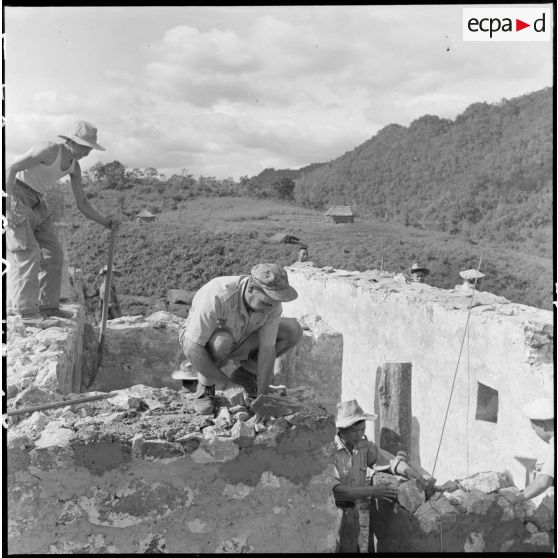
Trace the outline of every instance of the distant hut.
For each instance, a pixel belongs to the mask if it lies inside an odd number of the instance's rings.
[[[341,206],[333,206],[329,208],[325,214],[326,220],[336,224],[339,223],[354,223],[354,214],[350,206],[345,205]]]
[[[143,222],[150,222],[155,220],[156,218],[154,214],[153,214],[149,211],[145,209],[144,209],[136,215],[135,219],[136,223],[140,224]]]

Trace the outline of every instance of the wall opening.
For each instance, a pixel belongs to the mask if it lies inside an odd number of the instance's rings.
[[[489,422],[497,423],[498,407],[498,391],[482,383],[478,382],[477,399],[477,405],[475,417],[476,420],[481,420]]]

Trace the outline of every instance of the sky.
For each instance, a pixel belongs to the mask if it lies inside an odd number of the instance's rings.
[[[498,102],[553,85],[553,42],[463,42],[462,35],[462,5],[416,5],[168,7],[4,7],[6,165],[37,143],[72,131],[73,123],[81,119],[95,123],[105,152],[94,151],[80,163],[83,169],[117,160],[129,168],[154,167],[167,176],[182,173],[236,179],[255,175],[267,168],[297,169],[309,164],[332,160],[357,147],[393,122],[405,126],[426,113],[453,119],[474,102]]]

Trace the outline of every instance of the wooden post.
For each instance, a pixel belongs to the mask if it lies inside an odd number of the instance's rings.
[[[411,460],[411,439],[412,417],[411,397],[412,375],[412,363],[386,363],[377,369],[376,378],[375,412],[378,416],[376,423],[376,444],[381,448],[395,455],[399,451],[404,451]],[[394,513],[394,504],[383,500],[377,500],[371,497],[368,549],[368,553],[381,552],[385,550],[380,539],[390,537],[390,518]],[[374,536],[378,539],[378,550],[374,546]]]
[[[379,447],[395,455],[398,451],[404,450],[411,461],[411,448],[412,409],[411,404],[412,369],[411,363],[386,363],[377,369],[376,385],[379,405],[376,409],[380,430],[380,436],[377,440]]]

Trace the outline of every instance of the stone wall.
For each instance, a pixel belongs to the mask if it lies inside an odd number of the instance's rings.
[[[74,319],[60,319],[61,326],[42,330],[25,326],[13,316],[7,316],[7,374],[6,381],[8,400],[8,409],[46,402],[49,397],[55,398],[73,392],[80,391],[83,361],[84,309],[78,304],[64,304],[63,308],[74,313]],[[46,397],[40,396],[43,391]]]
[[[334,550],[338,513],[333,501],[331,472],[328,464],[334,430],[333,418],[299,390],[289,390],[285,396],[262,396],[254,406],[260,420],[248,408],[231,408],[221,393],[217,418],[196,416],[192,408],[193,393],[138,385],[118,392],[110,399],[34,414],[11,426],[8,432],[8,550],[10,554],[121,553],[330,552]]]
[[[407,553],[460,552],[552,552],[555,533],[555,517],[554,494],[547,494],[538,506],[530,500],[517,504],[511,504],[510,499],[518,490],[506,475],[494,472],[483,472],[436,487],[434,492],[426,494],[418,488],[415,481],[407,481],[399,477],[379,472],[374,477],[374,484],[386,484],[400,487],[397,502],[393,504],[381,500],[370,510],[377,551]]]
[[[375,270],[359,273],[307,266],[293,266],[288,269],[290,282],[300,294],[295,301],[284,304],[284,314],[303,319],[307,316],[319,316],[325,325],[342,337],[342,399],[357,399],[366,410],[374,411],[376,371],[384,362],[412,362],[413,446],[411,450],[413,461],[431,472],[440,438],[443,420],[464,336],[470,298],[458,290],[443,290],[424,284],[399,282],[392,275]],[[520,410],[526,402],[545,396],[553,397],[553,324],[551,312],[512,303],[483,291],[475,295],[445,431],[434,475],[441,481],[464,477],[478,470],[508,471],[518,486],[524,486],[526,478],[525,464],[531,464],[544,453],[546,444],[538,439]],[[497,423],[475,420],[478,381],[498,391]],[[367,433],[372,440],[376,438],[371,425]]]

